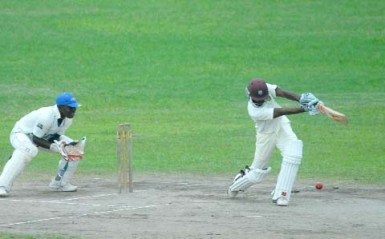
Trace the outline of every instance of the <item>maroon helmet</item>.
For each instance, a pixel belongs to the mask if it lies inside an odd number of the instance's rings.
[[[265,81],[260,79],[256,79],[250,81],[247,88],[249,96],[250,96],[252,100],[257,101],[263,101],[267,99],[269,97],[268,90],[267,86]]]

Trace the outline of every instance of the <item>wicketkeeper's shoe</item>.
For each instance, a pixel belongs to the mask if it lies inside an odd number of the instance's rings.
[[[61,183],[61,181],[56,181],[54,178],[49,185],[52,191],[63,192],[73,192],[77,191],[77,186],[75,186],[69,183],[64,183],[66,184]]]
[[[6,187],[0,187],[0,197],[7,197],[9,194],[5,188]]]
[[[65,183],[67,184],[62,185],[61,190],[63,192],[73,192],[77,191],[77,189],[78,187],[69,183]]]

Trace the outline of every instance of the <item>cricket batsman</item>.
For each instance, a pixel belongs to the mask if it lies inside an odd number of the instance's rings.
[[[247,109],[250,117],[255,122],[256,134],[256,146],[254,159],[250,167],[247,166],[236,175],[228,191],[229,197],[234,197],[240,192],[244,191],[253,185],[261,182],[271,170],[269,163],[274,149],[277,148],[281,152],[282,158],[281,166],[275,188],[272,194],[272,202],[280,206],[287,206],[289,203],[292,189],[302,158],[302,154],[303,142],[297,138],[291,127],[289,119],[286,115],[308,112],[311,116],[319,113],[315,106],[320,101],[311,93],[304,93],[300,95],[285,90],[273,84],[269,84],[260,79],[255,79],[250,81],[246,89],[248,97]],[[288,108],[282,108],[275,100],[276,97],[280,97],[300,103],[298,107]]]
[[[24,169],[27,164],[36,156],[40,150],[59,154],[61,157],[59,161],[58,173],[52,180],[49,186],[53,191],[72,192],[77,190],[77,186],[72,185],[70,181],[84,152],[85,137],[81,142],[75,141],[64,135],[66,130],[71,126],[77,108],[79,104],[75,97],[70,93],[64,92],[57,96],[55,105],[40,108],[29,113],[22,117],[14,126],[10,134],[10,141],[14,149],[12,155],[5,165],[0,178],[0,197],[7,197],[11,191],[13,183],[17,177]]]

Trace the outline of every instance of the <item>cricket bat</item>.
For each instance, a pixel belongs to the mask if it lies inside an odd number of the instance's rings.
[[[317,110],[321,113],[325,115],[334,121],[347,125],[348,124],[348,120],[347,116],[342,113],[339,112],[324,105],[323,103],[319,102],[316,106]]]

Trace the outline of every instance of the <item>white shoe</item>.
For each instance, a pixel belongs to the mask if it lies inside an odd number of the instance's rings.
[[[288,206],[289,202],[286,197],[281,197],[277,199],[276,204],[279,206]]]
[[[63,192],[73,192],[77,191],[77,189],[78,187],[69,183],[65,183],[67,184],[62,185],[61,190]]]
[[[64,183],[66,184],[61,183],[61,181],[56,181],[54,178],[49,185],[49,188],[50,186],[51,190],[61,192],[72,192],[77,191],[77,186],[75,186],[69,183]]]
[[[6,187],[0,187],[0,197],[7,197],[9,194],[5,188]]]
[[[232,198],[235,198],[237,195],[239,191],[231,191],[229,187],[227,194],[228,192],[228,196]]]

